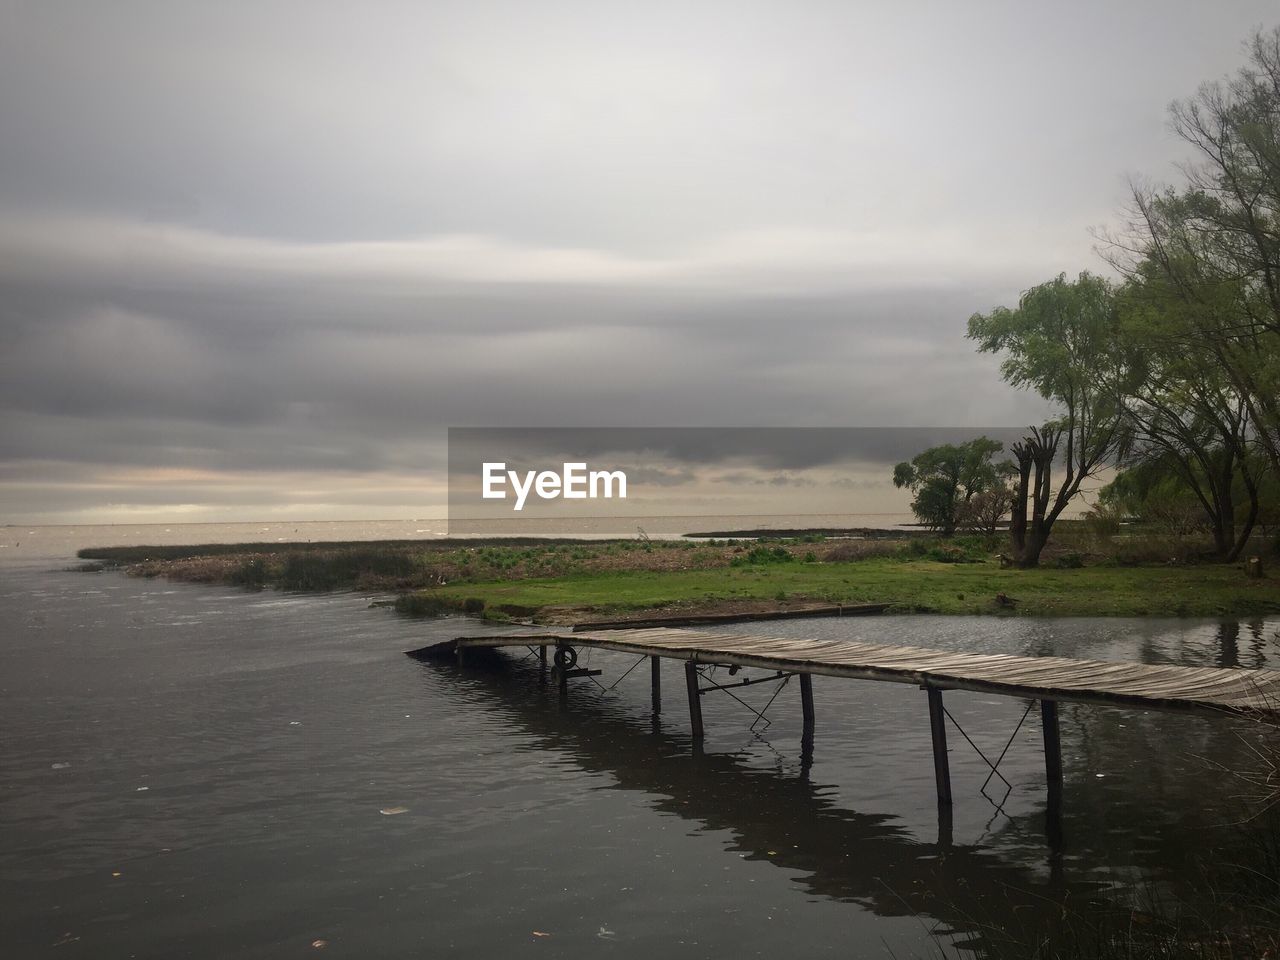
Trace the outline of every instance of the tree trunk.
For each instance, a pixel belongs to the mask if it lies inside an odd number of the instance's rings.
[[[1047,542],[1052,525],[1059,510],[1055,510],[1051,516],[1047,513],[1052,490],[1051,475],[1052,462],[1056,454],[1058,436],[1047,431],[1042,435],[1035,432],[1026,444],[1030,455],[1029,466],[1033,467],[1033,481],[1031,485],[1032,515],[1021,552],[1017,557],[1018,565],[1023,568],[1033,568],[1038,566],[1040,555]]]
[[[1048,540],[1049,528],[1043,523],[1037,524],[1033,523],[1029,532],[1022,556],[1018,565],[1023,568],[1034,568],[1038,566],[1040,555]]]
[[[1012,446],[1012,451],[1017,458],[1018,466],[1018,481],[1012,496],[1010,526],[1011,553],[1014,561],[1020,563],[1025,549],[1027,529],[1027,501],[1029,490],[1031,466],[1031,455],[1025,443]]]
[[[1241,471],[1249,501],[1249,507],[1241,530],[1225,559],[1228,562],[1235,562],[1239,557],[1247,545],[1257,522],[1260,506],[1260,501],[1258,487],[1249,470],[1242,464]]]

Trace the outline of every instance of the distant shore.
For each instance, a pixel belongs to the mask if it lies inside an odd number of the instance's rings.
[[[751,528],[704,532],[692,532],[683,534],[683,538],[698,539],[800,539],[816,537],[831,539],[854,539],[899,540],[914,537],[927,537],[930,533],[924,528],[917,525],[891,528],[856,527],[850,528],[826,527],[765,529]]]
[[[802,537],[744,541],[717,539],[671,541],[514,539],[230,544],[88,548],[79,557],[138,576],[265,589],[300,591],[358,590],[396,596],[395,607],[405,614],[430,615],[464,612],[496,620],[516,619],[567,625],[587,620],[777,612],[813,604],[886,604],[886,612],[1052,616],[1180,616],[1256,618],[1280,614],[1280,583],[1272,570],[1263,579],[1248,579],[1237,564],[1152,562],[1117,550],[1109,555],[1059,551],[1033,570],[1003,569],[997,559],[997,541],[974,537],[945,541],[910,535],[893,538],[831,539],[813,531]]]

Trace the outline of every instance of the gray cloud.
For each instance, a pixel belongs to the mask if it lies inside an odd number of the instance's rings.
[[[963,340],[964,319],[1057,272],[1091,265],[1087,227],[1111,216],[1129,169],[1160,175],[1179,154],[1164,130],[1164,103],[1238,64],[1240,39],[1274,12],[1269,5],[1078,4],[1068,9],[1009,3],[921,10],[874,4],[612,4],[476,2],[355,8],[345,4],[30,3],[0,2],[0,507],[10,517],[92,517],[96,506],[164,517],[165,504],[240,510],[381,511],[440,502],[447,425],[797,426],[1014,424],[1040,419],[1044,405],[999,383],[996,365]],[[773,467],[781,472],[823,455],[794,448]]]

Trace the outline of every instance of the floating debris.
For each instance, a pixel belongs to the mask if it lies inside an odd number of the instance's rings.
[[[391,816],[403,814],[409,812],[409,808],[402,806],[394,806],[380,809],[380,814],[387,816]]]

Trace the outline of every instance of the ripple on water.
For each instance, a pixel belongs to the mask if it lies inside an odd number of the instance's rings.
[[[667,665],[664,711],[654,722],[644,670],[608,693],[580,680],[563,704],[530,662],[506,654],[491,668],[417,663],[402,652],[459,633],[459,623],[404,621],[354,595],[307,597],[153,585],[115,577],[88,591],[83,575],[33,572],[0,583],[4,621],[17,627],[4,641],[0,794],[0,871],[12,884],[0,938],[38,956],[70,929],[102,955],[229,955],[250,944],[282,953],[321,937],[367,955],[408,956],[438,948],[479,956],[507,955],[529,945],[531,929],[550,931],[567,954],[595,955],[601,926],[615,933],[608,950],[621,955],[703,955],[709,941],[722,953],[789,955],[799,923],[814,954],[840,954],[852,943],[888,943],[899,955],[926,952],[930,924],[955,924],[1020,890],[1032,901],[1050,896],[1042,831],[1042,757],[1034,714],[1015,738],[1001,768],[1014,787],[1000,811],[977,793],[986,769],[957,734],[951,736],[956,802],[950,848],[940,847],[924,699],[910,686],[815,678],[818,736],[812,767],[800,762],[798,693],[791,684],[770,709],[771,726],[751,732],[751,715],[726,696],[706,697],[707,740],[701,754],[691,750],[680,671]],[[1071,706],[1061,712],[1067,779],[1068,888],[1074,895],[1112,870],[1190,890],[1201,880],[1191,863],[1208,836],[1227,845],[1232,792],[1199,757],[1240,758],[1253,728],[1195,717]],[[732,628],[788,636],[851,637],[960,649],[1189,663],[1270,662],[1276,621],[1230,625],[1195,622],[894,617],[777,622]],[[989,752],[1001,750],[1023,713],[1024,701],[986,695],[948,694],[948,707],[973,740]],[[611,683],[635,658],[597,651],[591,661]],[[759,707],[773,691],[764,683],[741,694]]]

